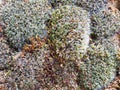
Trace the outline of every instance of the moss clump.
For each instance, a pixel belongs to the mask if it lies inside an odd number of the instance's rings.
[[[14,66],[13,63],[14,61],[12,59],[12,54],[13,54],[9,48],[9,46],[5,43],[8,41],[1,39],[0,42],[0,70],[5,70],[10,68]]]
[[[117,56],[118,61],[117,62],[117,74],[119,77],[120,73],[120,32],[117,32],[116,36],[115,34],[114,36],[115,42],[117,45],[116,46],[118,51]]]
[[[72,4],[73,2],[73,0],[48,0],[51,5],[53,8],[57,8],[62,6]]]
[[[98,36],[95,38],[98,39],[102,38],[102,39],[106,38],[110,38],[110,37],[115,35],[115,33],[119,31],[120,27],[120,19],[117,17],[116,17],[109,12],[105,11],[101,11],[103,10],[100,11],[96,14],[92,14],[91,22],[92,24],[91,25],[91,29],[94,34],[94,35]]]
[[[48,63],[46,62],[52,59],[49,54],[50,54],[50,52],[48,46],[49,45],[44,44],[37,52],[30,54],[32,53],[25,53],[25,57],[19,57],[15,60],[13,64],[14,66],[13,68],[9,68],[9,70],[6,70],[5,73],[7,73],[6,80],[8,86],[13,89],[15,88],[13,84],[13,82],[16,83],[16,88],[20,90],[33,90],[37,89],[44,90],[46,90],[42,88],[48,88],[47,85],[46,80],[47,82],[46,78],[49,80],[47,81],[52,81],[45,76],[47,75],[43,72],[47,72],[43,70],[46,66],[45,67],[44,63]],[[45,57],[48,56],[47,58]],[[42,79],[39,78],[41,77]]]
[[[9,45],[13,47],[18,49],[22,49],[23,45],[29,42],[29,38],[38,35],[36,36],[40,36],[42,39],[46,34],[45,25],[45,21],[47,18],[46,12],[50,9],[48,5],[48,1],[46,0],[42,0],[40,1],[30,2],[26,3],[21,1],[15,1],[7,3],[2,9],[2,19],[6,25],[6,27],[4,31],[5,31],[7,38],[9,42]]]
[[[87,49],[87,53],[83,58],[83,64],[80,65],[80,69],[78,79],[79,77],[78,82],[81,88],[82,87],[86,89],[84,90],[98,90],[102,88],[108,84],[114,79],[116,71],[116,59],[117,61],[116,55],[117,51],[115,47],[115,45],[113,41],[109,39],[105,39],[100,41],[99,41],[95,43],[90,44],[89,48]]]
[[[64,6],[59,9],[54,10],[51,14],[51,16],[48,24],[49,32],[48,36],[49,40],[49,44],[52,49],[55,53],[55,54],[59,56],[56,57],[61,57],[67,60],[77,60],[82,58],[85,53],[88,46],[89,40],[90,26],[90,21],[89,17],[88,12],[84,10],[81,8],[74,6]]]
[[[108,84],[115,78],[116,72],[117,60],[118,46],[114,39],[113,38],[113,37],[117,31],[118,33],[120,26],[120,22],[119,24],[120,19],[117,17],[116,17],[109,12],[107,11],[100,10],[100,11],[96,13],[92,13],[91,16],[91,36],[90,34],[91,40],[89,46],[89,48],[87,50],[87,54],[85,54],[83,58],[82,57],[83,62],[80,66],[80,70],[78,76],[78,84],[86,90],[100,90]]]
[[[74,0],[74,3],[79,6],[85,9],[86,10],[90,11],[90,13],[96,13],[104,7],[105,7],[108,2],[107,0]]]

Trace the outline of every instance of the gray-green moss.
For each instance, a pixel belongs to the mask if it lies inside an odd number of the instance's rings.
[[[116,60],[117,60],[116,56],[117,50],[115,46],[114,41],[110,39],[106,39],[90,44],[88,49],[87,50],[87,54],[82,58],[83,62],[80,66],[80,69],[78,77],[78,83],[80,86],[81,87],[85,88],[85,90],[98,90],[104,87],[110,83],[114,78],[116,73]]]
[[[52,7],[54,8],[58,8],[62,6],[67,5],[73,4],[73,0],[48,0]]]
[[[48,1],[46,0],[42,0],[40,1],[26,3],[21,1],[16,1],[7,3],[3,8],[2,6],[2,19],[6,25],[6,27],[4,31],[6,34],[7,38],[9,42],[9,45],[15,48],[20,49],[22,48],[24,44],[29,42],[29,40],[28,40],[30,37],[38,35],[39,36],[42,38],[46,35],[45,25],[45,21],[47,18],[46,12],[51,8],[48,5]]]
[[[74,0],[74,3],[79,6],[85,9],[86,10],[90,11],[90,13],[96,13],[100,10],[105,7],[108,2],[107,0]]]
[[[107,11],[101,11],[103,10],[100,11],[96,14],[92,14],[91,23],[91,29],[94,36],[95,34],[96,38],[94,39],[100,39],[100,38],[104,39],[105,38],[109,38],[115,35],[115,33],[119,31],[120,27],[120,18],[118,17],[116,17],[109,12]]]
[[[59,9],[54,10],[51,14],[51,16],[48,24],[49,32],[48,36],[49,40],[50,47],[52,47],[52,50],[59,56],[65,59],[70,60],[74,60],[81,59],[85,53],[88,46],[89,41],[90,27],[90,21],[89,17],[88,12],[84,10],[81,8],[74,6],[70,6],[66,5],[68,6],[64,6]]]
[[[8,69],[14,66],[13,63],[14,61],[12,59],[12,53],[8,45],[6,43],[8,42],[6,40],[2,40],[1,38],[0,43],[0,70],[3,70]]]
[[[44,64],[46,60],[46,55],[48,55],[49,57],[48,56],[47,61],[51,60],[52,58],[49,56],[50,52],[49,53],[48,45],[44,44],[36,53],[27,53],[26,52],[25,57],[20,57],[16,58],[16,61],[15,59],[13,65],[15,66],[12,68],[8,68],[8,70],[4,71],[7,73],[6,78],[6,82],[8,83],[7,85],[9,86],[9,90],[10,88],[12,89],[16,88],[14,89],[25,90],[29,90],[36,89],[36,88],[41,90],[45,90],[42,88],[45,88],[45,84],[43,83],[47,83],[45,81],[47,77],[45,78],[44,68],[45,66]],[[14,87],[13,82],[16,83],[16,87]],[[39,79],[40,77],[41,75],[43,79]],[[19,52],[15,53],[17,55],[18,53]],[[41,82],[38,81],[40,80]],[[50,82],[50,79],[49,80]],[[47,88],[47,85],[46,86]]]
[[[99,1],[93,0],[88,1],[78,0],[74,0],[80,2],[76,2],[77,5],[82,7],[73,6],[69,6],[65,4],[69,4],[69,0],[64,0],[60,2],[60,0],[57,1],[53,0],[53,6],[57,6],[61,6],[58,9],[53,10],[50,14],[50,18],[47,23],[48,27],[46,28],[45,27],[45,22],[47,19],[45,15],[47,14],[45,14],[49,9],[48,2],[44,0],[39,0],[39,2],[32,0],[31,1],[33,2],[25,3],[21,1],[15,1],[11,2],[10,2],[5,5],[2,10],[2,19],[6,25],[6,27],[4,31],[5,32],[10,45],[15,48],[21,49],[29,40],[28,39],[33,36],[39,35],[42,38],[47,35],[45,33],[47,32],[45,29],[48,29],[48,43],[49,47],[48,46],[44,48],[40,49],[40,51],[39,55],[34,57],[34,55],[30,57],[26,55],[26,57],[31,58],[28,60],[32,60],[36,63],[38,62],[34,60],[39,60],[39,64],[43,65],[44,66],[42,61],[45,61],[45,57],[49,59],[46,61],[50,61],[49,55],[48,57],[45,56],[47,56],[45,52],[48,47],[50,50],[49,53],[51,58],[56,60],[59,60],[59,56],[60,57],[64,60],[71,60],[75,63],[74,61],[82,61],[82,62],[79,67],[78,78],[78,83],[80,87],[85,89],[86,90],[96,90],[101,88],[105,86],[115,77],[116,67],[116,56],[117,50],[115,45],[111,38],[119,29],[120,27],[119,22],[114,20],[116,19],[108,13],[100,11],[98,8],[104,7],[106,0],[97,0]],[[27,76],[21,80],[24,82],[28,81],[26,82],[28,83],[23,83],[26,85],[33,81],[29,79],[29,74],[26,74]],[[86,10],[91,10],[92,14],[91,23],[91,32],[90,29],[90,18],[88,13]],[[28,65],[26,65],[28,68],[22,70],[26,70],[31,71],[31,70]],[[18,74],[20,74],[15,72],[16,73],[15,80],[18,78]],[[52,83],[49,78],[48,76],[48,82]],[[98,9],[97,14],[92,12],[94,12]],[[59,68],[55,68],[59,73]],[[17,80],[17,84],[22,81]],[[73,69],[74,72],[74,68],[70,66],[71,70]],[[62,70],[59,74],[63,75]],[[57,79],[56,78],[57,82],[61,82]],[[52,63],[51,66],[53,66],[52,64],[56,64],[57,63]],[[59,77],[63,80],[65,78]],[[42,66],[41,70],[42,72],[43,68]],[[14,72],[10,76],[13,76]],[[38,76],[41,73],[37,73]],[[22,89],[25,87],[19,87]],[[37,67],[39,72],[40,69]],[[58,3],[55,5],[56,1]],[[53,57],[51,57],[52,55],[54,53]],[[43,76],[45,75],[43,72]],[[32,77],[31,79],[35,78]],[[91,39],[89,37],[90,35]],[[1,58],[3,58],[2,55]],[[61,67],[64,68],[64,66]],[[18,72],[20,72],[19,69]],[[47,73],[46,76],[48,75]]]

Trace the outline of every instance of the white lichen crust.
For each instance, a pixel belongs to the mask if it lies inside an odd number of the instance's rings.
[[[49,39],[49,43],[52,48],[53,46],[53,49],[58,56],[64,58],[66,60],[76,60],[81,59],[86,52],[86,50],[88,46],[89,42],[90,26],[90,21],[89,17],[88,12],[84,10],[81,8],[74,6],[70,6],[66,5],[68,6],[64,6],[59,9],[54,10],[51,14],[51,17],[49,21]]]

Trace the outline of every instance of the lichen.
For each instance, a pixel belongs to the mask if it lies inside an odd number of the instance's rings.
[[[58,57],[61,57],[65,59],[66,60],[74,60],[81,59],[85,53],[88,46],[89,41],[90,27],[90,21],[89,16],[87,12],[81,8],[74,6],[64,6],[59,9],[54,10],[51,14],[51,16],[49,20],[48,26],[49,30],[48,39],[49,37],[49,44],[52,49]]]

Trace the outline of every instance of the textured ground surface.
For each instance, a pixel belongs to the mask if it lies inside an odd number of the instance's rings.
[[[0,28],[0,90],[16,90],[19,88],[22,90],[39,90],[37,89],[44,90],[79,90],[79,88],[76,82],[76,77],[77,73],[70,67],[77,67],[75,62],[73,66],[73,62],[65,61],[64,61],[61,59],[54,59],[53,60],[52,55],[49,51],[49,47],[48,49],[45,45],[46,49],[42,48],[43,49],[38,50],[38,52],[33,54],[34,53],[27,53],[24,55],[23,53],[14,51],[13,49],[10,49],[7,43],[6,38],[2,32],[1,26]],[[120,90],[120,77],[118,74],[117,77],[103,90]],[[81,90],[83,90],[82,88]]]
[[[73,72],[71,68],[71,63],[73,62],[67,62],[67,65],[64,65],[63,62],[59,61],[53,60],[50,56],[49,50],[47,50],[41,49],[40,51],[44,50],[42,51],[45,53],[41,53],[40,55],[37,54],[39,57],[38,57],[34,54],[27,53],[24,57],[23,55],[20,56],[21,53],[16,52],[8,47],[5,36],[3,36],[3,33],[0,33],[0,90],[10,90],[8,89],[14,90],[12,89],[17,90],[17,88],[20,88],[26,90],[38,90],[38,88],[42,90],[51,90],[49,89],[60,90],[79,90],[78,86],[76,83],[76,74],[74,70]],[[120,90],[120,76],[117,76],[104,90]],[[35,59],[39,61],[37,63],[35,60]],[[45,57],[41,58],[44,54]]]

